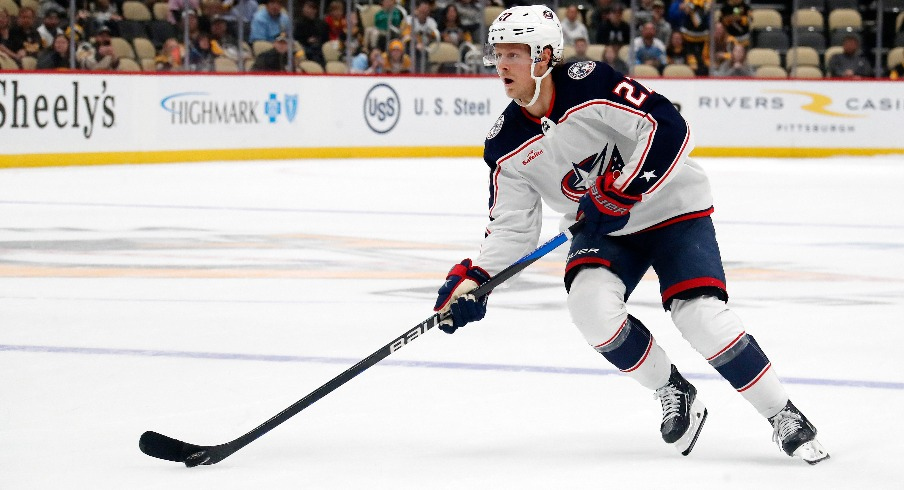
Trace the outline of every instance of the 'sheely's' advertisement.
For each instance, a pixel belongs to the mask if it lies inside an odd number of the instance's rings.
[[[35,79],[31,77],[19,78],[0,78],[0,132],[19,138],[32,134],[55,138],[69,138],[74,137],[84,140],[101,137],[102,131],[113,127],[117,122],[117,96],[112,83],[97,77],[71,80],[60,79],[58,83],[34,83]],[[12,141],[4,138],[6,142]]]

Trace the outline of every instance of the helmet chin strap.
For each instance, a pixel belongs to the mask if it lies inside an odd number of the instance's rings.
[[[552,70],[551,66],[547,68],[547,69],[542,75],[538,77],[534,75],[536,61],[533,61],[531,65],[531,77],[535,82],[535,90],[532,99],[527,103],[522,103],[520,99],[513,99],[515,103],[522,107],[529,107],[534,104],[537,100],[539,96],[541,87],[541,83],[544,78],[549,75]]]

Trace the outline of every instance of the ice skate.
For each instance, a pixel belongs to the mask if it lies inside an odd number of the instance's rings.
[[[800,458],[812,465],[816,464],[831,457],[816,439],[817,430],[799,410],[789,400],[784,408],[776,415],[768,419],[774,428],[773,439],[782,450],[790,456]]]
[[[664,441],[675,446],[682,455],[687,456],[693,449],[708,414],[706,407],[697,397],[697,393],[695,387],[682,377],[673,364],[671,375],[667,384],[656,390],[655,397],[661,401],[663,416],[660,430]]]

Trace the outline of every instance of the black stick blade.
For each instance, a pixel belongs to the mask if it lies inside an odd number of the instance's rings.
[[[140,438],[139,443],[139,447],[142,452],[153,457],[165,460],[184,463],[190,467],[205,463],[205,457],[198,453],[206,453],[205,448],[192,444],[186,443],[152,431],[146,431]]]

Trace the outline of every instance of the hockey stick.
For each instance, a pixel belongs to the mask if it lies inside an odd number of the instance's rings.
[[[249,432],[229,442],[213,446],[204,446],[183,442],[153,431],[147,431],[140,437],[139,446],[140,450],[150,456],[165,460],[184,463],[188,468],[200,465],[211,465],[221,461],[289,419],[361,373],[368,369],[439,324],[449,313],[442,314],[436,313],[301,399]],[[583,223],[579,222],[554,237],[529,254],[512,264],[472,292],[477,297],[483,296],[565,242],[576,233]]]

